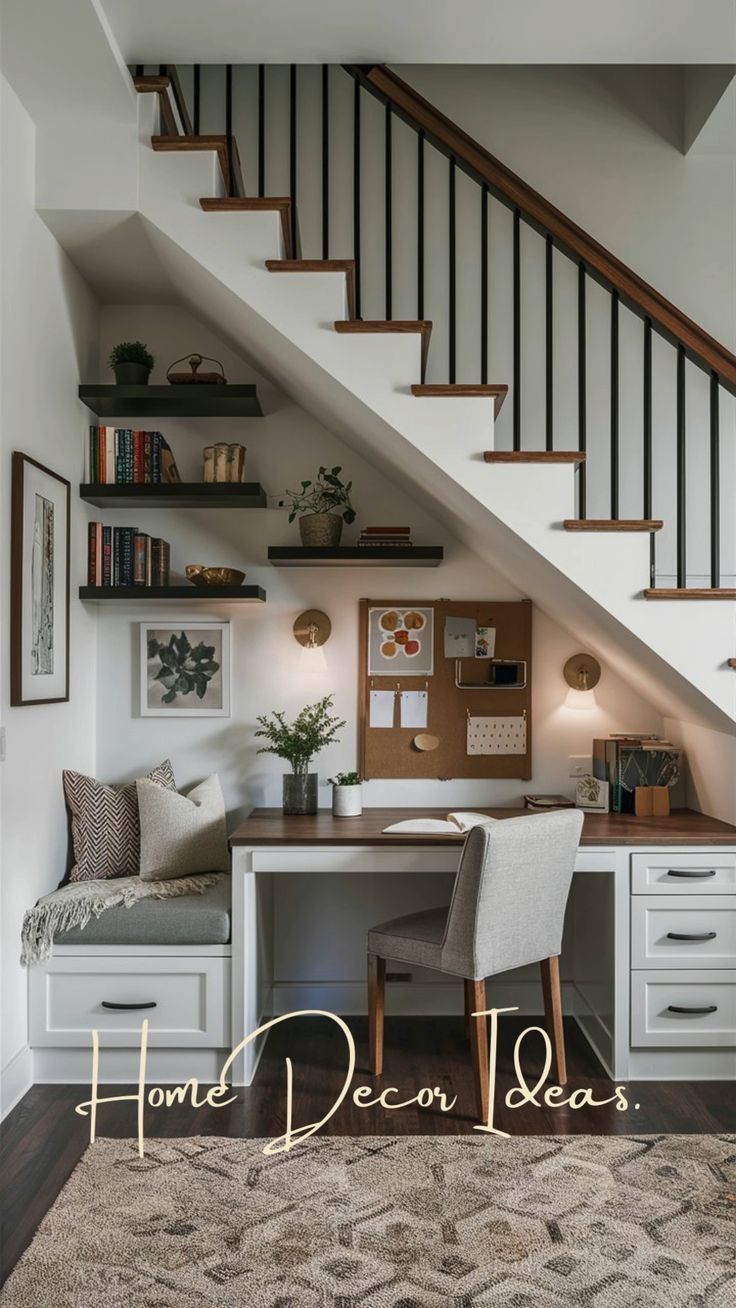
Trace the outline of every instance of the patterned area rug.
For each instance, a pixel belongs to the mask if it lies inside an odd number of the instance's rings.
[[[473,1308],[654,1308],[732,1308],[736,1300],[736,1136],[472,1137],[311,1138],[288,1153],[264,1158],[261,1141],[209,1137],[148,1141],[143,1161],[130,1141],[101,1140],[88,1150],[0,1296],[3,1308],[196,1308]]]

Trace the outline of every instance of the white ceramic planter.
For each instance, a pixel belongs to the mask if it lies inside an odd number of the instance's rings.
[[[362,812],[362,789],[361,784],[344,786],[340,785],[333,786],[332,812],[335,817],[361,816]]]

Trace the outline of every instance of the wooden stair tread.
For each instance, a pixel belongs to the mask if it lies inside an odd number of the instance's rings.
[[[233,191],[238,198],[244,195],[244,186],[238,148],[236,138],[232,138],[232,156],[233,186],[230,185],[229,170],[230,164],[228,154],[228,138],[225,134],[193,135],[172,135],[154,135],[151,139],[152,149],[161,152],[216,151],[218,156],[226,193]]]
[[[586,461],[586,453],[579,451],[484,451],[483,458],[486,463],[568,463],[579,464]]]
[[[626,520],[566,519],[563,523],[565,530],[575,532],[656,532],[663,528],[663,520]]]
[[[421,376],[423,380],[425,374],[427,356],[433,323],[428,320],[372,320],[351,319],[336,321],[334,325],[336,332],[343,334],[394,334],[419,333],[421,337]]]
[[[504,384],[491,384],[481,383],[475,384],[453,383],[440,384],[434,383],[429,384],[424,383],[411,385],[411,394],[418,397],[463,397],[492,398],[494,402],[494,416],[497,416],[499,411],[508,392],[508,386]]]
[[[285,251],[291,253],[291,225],[290,220],[291,198],[287,196],[265,197],[227,196],[223,197],[201,197],[200,207],[207,212],[229,212],[233,213],[278,211],[281,217],[282,231]]]
[[[355,259],[295,259],[291,258],[279,260],[266,260],[266,267],[270,272],[283,273],[344,273],[347,280],[347,293],[348,315],[352,320],[355,312]]]
[[[736,600],[736,588],[648,588],[642,592],[645,598],[657,600]]]

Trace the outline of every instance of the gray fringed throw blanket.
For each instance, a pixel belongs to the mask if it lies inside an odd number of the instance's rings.
[[[138,875],[104,880],[92,880],[70,883],[41,898],[36,905],[25,913],[22,929],[22,945],[21,962],[27,965],[43,961],[50,956],[55,935],[75,927],[84,928],[93,916],[98,917],[107,909],[121,905],[127,908],[143,899],[151,897],[161,899],[191,894],[202,894],[207,888],[220,880],[223,874],[211,873],[151,882],[143,881]]]

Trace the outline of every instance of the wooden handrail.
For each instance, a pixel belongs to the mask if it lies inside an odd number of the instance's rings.
[[[440,151],[455,159],[458,166],[514,208],[545,234],[551,235],[555,244],[609,288],[618,291],[621,300],[642,317],[651,319],[653,326],[672,342],[684,346],[689,358],[709,372],[714,372],[729,391],[736,394],[736,356],[675,306],[602,245],[503,164],[384,65],[346,65],[347,70],[375,95],[392,106],[403,119],[426,136]]]

